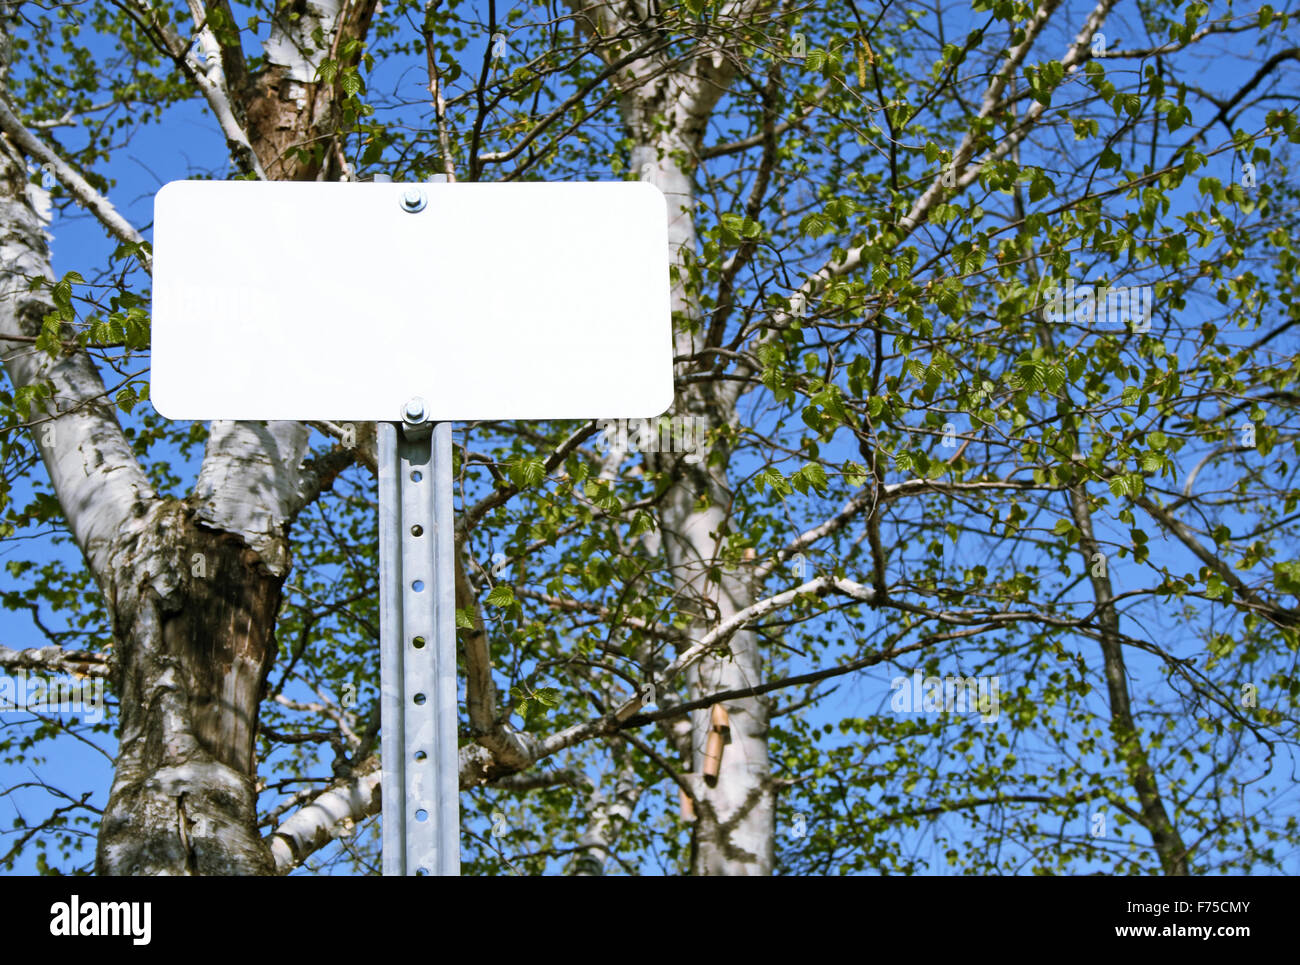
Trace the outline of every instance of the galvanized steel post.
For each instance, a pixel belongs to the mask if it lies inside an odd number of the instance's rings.
[[[381,677],[383,780],[383,871],[385,875],[459,875],[459,835],[454,553],[451,423],[426,423],[423,400],[412,399],[403,407],[403,422],[378,424]]]

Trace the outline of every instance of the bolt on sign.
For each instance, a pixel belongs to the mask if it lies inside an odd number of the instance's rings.
[[[646,418],[662,414],[673,398],[666,200],[656,187],[638,182],[423,185],[197,181],[166,184],[155,197],[151,399],[158,412],[173,419],[374,421],[378,423],[383,842],[385,875],[454,875],[459,873],[458,757],[451,420]]]
[[[156,194],[151,401],[160,414],[175,419],[399,420],[406,400],[422,398],[429,421],[649,417],[667,410],[673,398],[666,203],[660,190],[644,182],[431,184],[176,181]]]

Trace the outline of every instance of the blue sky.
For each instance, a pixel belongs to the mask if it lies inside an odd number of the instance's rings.
[[[229,173],[224,145],[207,111],[192,102],[169,110],[162,124],[144,124],[108,169],[116,181],[110,195],[123,214],[149,236],[153,194],[166,181],[196,175],[222,177]],[[95,736],[99,751],[70,736],[42,746],[44,758],[0,767],[0,787],[38,780],[53,787],[96,789],[90,803],[103,807],[111,777],[112,740],[107,734]],[[76,270],[89,280],[115,247],[95,220],[72,206],[56,216],[52,229],[55,274]],[[838,688],[809,718],[814,725],[833,724],[844,718],[888,711],[892,678],[911,671],[892,665],[837,680]],[[10,560],[60,560],[69,570],[80,568],[79,554],[68,540],[58,541],[49,534],[29,533],[18,539],[0,541],[0,566]],[[1124,614],[1130,633],[1138,626],[1152,640],[1172,641],[1189,632],[1181,615],[1147,601]],[[1296,761],[1275,764],[1275,777],[1247,791],[1248,810],[1296,810],[1294,795],[1288,795]],[[17,815],[43,815],[51,806],[50,792],[33,785],[0,798],[0,827],[7,827]],[[372,90],[383,91],[397,86],[414,100],[420,98],[422,70],[413,70],[410,63],[381,63],[379,71],[367,79]],[[47,643],[25,612],[0,610],[0,643],[15,649]],[[1006,545],[993,536],[967,532],[962,535],[954,563],[965,566],[998,558]],[[1127,655],[1137,704],[1162,677],[1159,659],[1131,648]],[[790,498],[791,529],[824,517],[834,501]],[[1250,73],[1252,53],[1245,50],[1247,61],[1229,61],[1205,81],[1230,91]],[[660,820],[676,808],[676,796],[663,783],[646,796],[647,820]],[[1198,567],[1190,555],[1174,544],[1162,542],[1152,554],[1193,573]],[[941,848],[923,835],[914,843],[936,874],[946,870]],[[172,453],[174,469],[188,488],[197,470],[196,454]],[[823,624],[841,641],[830,648],[826,658],[854,649],[836,615]],[[1019,667],[994,661],[978,672],[1003,675],[1003,690],[1018,683]],[[1181,321],[1184,332],[1196,332],[1206,309],[1192,302]],[[21,505],[46,483],[42,475],[13,492],[14,504]],[[1125,546],[1129,541],[1127,528],[1116,525],[1098,537]],[[486,834],[487,821],[468,816],[470,801],[463,795],[467,827],[476,834]],[[825,448],[826,455],[852,458],[851,443],[841,440]],[[1130,560],[1111,563],[1117,586],[1122,591]],[[1226,181],[1236,176],[1225,156],[1210,171]],[[21,715],[0,715],[0,728],[27,727]],[[852,744],[854,737],[837,733],[823,737],[823,746]],[[27,849],[18,870],[35,871],[35,849]],[[812,572],[829,563],[812,549],[806,554]],[[1098,754],[1080,756],[1081,767],[1100,767]],[[62,628],[59,615],[44,611],[41,618],[56,629]],[[796,417],[786,439],[796,441],[802,429]],[[1028,746],[1016,748],[1026,758],[1041,752],[1043,748]],[[1181,193],[1182,203],[1192,204],[1191,180]],[[88,43],[97,53],[107,49],[102,37]],[[944,667],[942,673],[971,673],[970,667]],[[737,478],[759,467],[738,464]],[[93,837],[86,837],[86,856],[93,855]],[[0,589],[12,577],[0,569]],[[1075,588],[1075,597],[1086,600],[1086,588]],[[1295,855],[1290,856],[1289,869],[1300,871]],[[592,177],[618,177],[612,172],[593,172]],[[1196,771],[1209,762],[1197,760],[1189,767]],[[1120,37],[1119,16],[1110,37]],[[0,839],[0,852],[8,848],[8,837]],[[796,797],[783,815],[798,807]],[[1092,700],[1105,699],[1099,689]]]

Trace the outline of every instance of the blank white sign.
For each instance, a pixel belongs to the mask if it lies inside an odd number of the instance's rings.
[[[406,400],[421,397],[431,420],[624,418],[656,416],[669,407],[673,393],[666,201],[659,189],[642,182],[421,184],[425,209],[411,214],[402,207],[404,184],[180,181],[164,185],[155,198],[151,400],[160,414],[173,419],[399,421]]]

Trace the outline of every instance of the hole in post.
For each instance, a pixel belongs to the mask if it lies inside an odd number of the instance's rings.
[[[423,527],[417,524],[411,527],[411,535],[417,537],[421,536],[423,533]]]
[[[411,481],[417,482],[421,481],[422,477],[422,473],[418,470],[412,470],[410,474]]]
[[[415,636],[412,641],[412,645],[417,649],[421,649],[425,646],[426,642],[425,638],[421,636]]]
[[[425,868],[418,868],[417,871],[417,876],[429,876],[429,871]]]
[[[418,809],[415,813],[415,817],[417,821],[422,822],[427,821],[428,816],[428,812],[423,809]]]
[[[415,580],[412,584],[412,588],[417,592],[423,591],[424,587],[424,582],[420,580]]]
[[[426,698],[425,694],[421,693],[417,693],[414,697],[414,703],[417,705],[422,705],[426,702]]]
[[[414,759],[418,762],[422,762],[426,760],[427,756],[426,752],[422,751],[416,751],[414,755]]]

